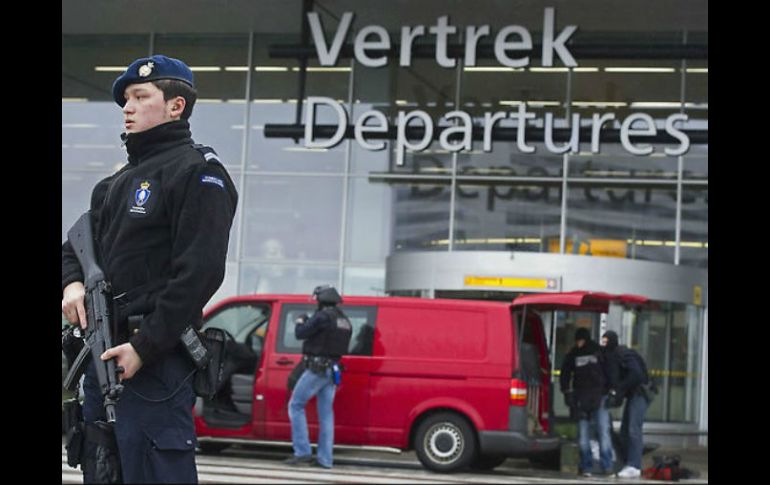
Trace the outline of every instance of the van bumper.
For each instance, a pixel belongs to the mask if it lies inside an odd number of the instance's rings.
[[[556,436],[552,437],[548,436],[536,437],[528,436],[522,433],[513,431],[481,431],[479,435],[480,452],[485,455],[499,455],[513,457],[524,457],[534,455],[559,449],[560,445],[560,438]]]

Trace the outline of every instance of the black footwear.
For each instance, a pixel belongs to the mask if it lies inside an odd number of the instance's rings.
[[[289,465],[310,465],[315,461],[311,455],[305,456],[293,456],[285,459],[283,463]]]
[[[316,459],[314,459],[310,464],[310,466],[315,467],[317,467],[325,469],[330,469],[333,467],[329,466],[326,466],[322,464]]]

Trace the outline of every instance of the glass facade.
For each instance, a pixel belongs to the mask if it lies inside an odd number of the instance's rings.
[[[682,156],[667,156],[660,142],[633,141],[638,146],[651,145],[652,155],[632,155],[617,139],[601,140],[599,153],[591,151],[591,140],[582,136],[577,150],[559,154],[548,148],[549,122],[558,130],[571,129],[572,115],[580,115],[580,128],[590,131],[592,116],[616,115],[603,126],[617,130],[631,113],[648,113],[661,133],[668,116],[683,112],[691,118],[679,129],[708,130],[708,61],[700,57],[676,59],[574,55],[579,66],[569,69],[558,60],[547,69],[535,55],[525,68],[502,68],[493,55],[479,55],[475,66],[465,66],[461,55],[454,68],[441,68],[432,56],[413,56],[410,66],[399,66],[397,53],[384,68],[365,67],[351,54],[343,54],[334,67],[322,66],[314,56],[308,59],[303,88],[300,57],[270,55],[271,45],[301,43],[296,28],[277,33],[275,28],[263,32],[244,29],[212,33],[62,34],[62,236],[86,208],[92,186],[126,162],[120,142],[121,114],[111,97],[111,83],[130,61],[155,52],[181,58],[192,67],[200,96],[190,120],[195,141],[214,146],[238,186],[240,199],[231,237],[225,281],[213,300],[243,292],[308,292],[317,284],[332,283],[348,294],[384,295],[386,256],[401,251],[498,250],[624,258],[708,268],[708,143],[694,142]],[[302,138],[265,136],[265,124],[305,124],[305,100],[310,96],[324,96],[339,102],[352,126],[365,111],[382,112],[394,134],[399,113],[423,110],[434,123],[434,139],[423,151],[406,150],[401,165],[394,137],[385,137],[383,150],[367,150],[350,137],[331,148],[306,148]],[[666,316],[639,322],[650,339],[664,331],[671,348],[656,368],[666,369],[668,399],[657,403],[656,419],[688,422],[697,392],[690,384],[693,335],[698,335],[700,309],[667,310]],[[641,26],[631,30],[621,21],[607,21],[607,33],[579,30],[574,39],[607,46],[708,42],[706,32],[650,32]],[[440,131],[461,122],[445,115],[454,110],[467,112],[474,126],[470,150],[450,151],[439,143]],[[452,14],[454,26],[494,21],[494,11],[480,13],[474,2],[458,2],[468,15]],[[344,8],[327,1],[319,12],[330,43]],[[338,118],[327,105],[316,108],[315,124],[335,125]],[[540,13],[527,21],[539,43],[543,6],[534,1],[526,7]],[[355,7],[363,22],[377,23],[373,3],[363,2]],[[494,113],[501,113],[489,149],[484,148],[484,129]],[[386,29],[397,44],[401,26],[417,23],[407,15]],[[523,153],[516,140],[516,130],[526,130],[532,153]],[[683,7],[657,8],[660,17],[681,15]],[[413,120],[409,143],[416,143],[423,123]],[[535,117],[522,124],[515,115],[520,106]],[[433,36],[417,39],[415,46],[432,48]],[[659,348],[637,342],[652,360]],[[464,42],[465,30],[459,27],[449,43]],[[437,7],[423,23],[434,22],[444,7]],[[560,13],[560,23],[581,23]],[[568,141],[558,137],[552,144],[561,147]],[[448,143],[460,143],[457,134]]]
[[[622,326],[619,331],[620,343],[638,351],[645,359],[649,373],[658,385],[659,392],[652,402],[646,414],[646,421],[680,423],[696,422],[698,409],[701,381],[701,343],[703,327],[702,312],[694,305],[656,303],[652,307],[641,310],[625,310],[622,315]],[[556,320],[553,339],[554,385],[559,389],[559,373],[564,357],[574,345],[575,330],[582,327],[588,329],[596,343],[600,340],[601,316],[595,313],[557,311],[542,314],[546,330],[550,328],[550,322]],[[567,417],[569,412],[558,394],[554,400],[554,408],[557,417]],[[612,410],[614,419],[622,419],[622,408]]]

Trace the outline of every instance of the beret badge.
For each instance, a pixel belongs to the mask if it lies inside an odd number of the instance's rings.
[[[154,66],[154,62],[148,62],[147,64],[143,65],[139,68],[138,73],[140,77],[145,77],[149,76],[152,72]]]

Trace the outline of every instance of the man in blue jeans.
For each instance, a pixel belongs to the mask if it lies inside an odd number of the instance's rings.
[[[578,420],[580,459],[579,471],[583,476],[590,477],[593,469],[593,458],[590,442],[592,424],[596,428],[600,445],[600,462],[603,475],[612,473],[613,462],[610,432],[611,427],[609,413],[607,407],[607,373],[605,361],[600,346],[591,337],[588,328],[578,328],[575,334],[575,345],[566,355],[561,368],[560,381],[561,390],[564,394],[565,403],[570,409],[570,416]]]
[[[347,352],[352,333],[352,326],[348,318],[336,305],[342,303],[342,299],[333,287],[325,285],[314,288],[313,297],[318,303],[318,308],[311,318],[299,318],[296,322],[295,333],[296,339],[303,340],[303,359],[306,368],[297,382],[289,403],[289,414],[291,425],[294,454],[284,462],[291,465],[311,465],[329,469],[333,466],[334,419],[333,403],[337,384],[339,384],[339,359]],[[305,407],[307,403],[313,396],[317,396],[317,408],[319,424],[317,459],[313,460],[309,438]]]
[[[608,407],[619,407],[626,399],[620,432],[621,452],[625,465],[616,475],[620,478],[639,478],[641,474],[643,447],[643,439],[642,428],[649,400],[642,386],[649,383],[649,378],[644,360],[637,352],[623,345],[618,345],[618,334],[613,331],[607,331],[602,337],[601,342],[608,364],[608,374],[610,389],[608,397]]]

